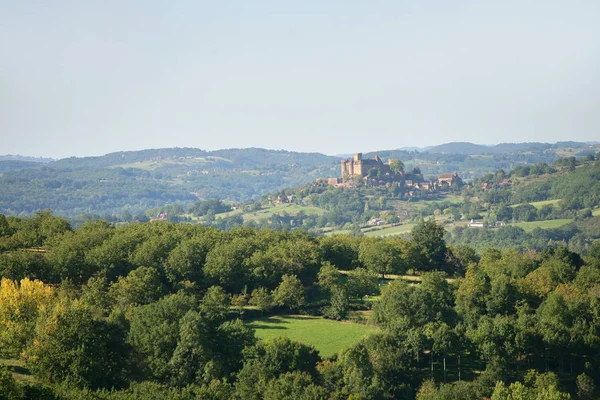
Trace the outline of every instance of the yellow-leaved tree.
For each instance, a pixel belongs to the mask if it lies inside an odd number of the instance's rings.
[[[34,337],[36,322],[39,314],[53,303],[55,296],[54,288],[38,280],[31,280],[26,278],[18,282],[3,277],[0,283],[0,355],[6,357],[18,357]]]

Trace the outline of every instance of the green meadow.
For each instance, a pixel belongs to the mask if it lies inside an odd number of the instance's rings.
[[[558,204],[561,200],[562,199],[556,199],[552,200],[548,200],[535,202],[528,203],[530,204],[534,206],[535,208],[539,209],[547,205],[552,205],[554,206]],[[513,208],[527,203],[522,203],[520,204],[512,205]]]
[[[519,227],[523,229],[528,233],[536,228],[548,229],[557,228],[565,225],[572,222],[572,219],[557,219],[555,220],[534,221],[530,222],[523,222],[512,224],[512,226]]]
[[[319,317],[296,315],[287,315],[285,316],[274,316],[258,319],[251,322],[250,326],[256,330],[256,336],[261,339],[283,336],[307,345],[312,345],[318,350],[322,357],[330,357],[337,353],[342,349],[359,341],[362,337],[379,332],[379,328],[372,326],[360,324],[348,321],[340,321],[330,320]]]

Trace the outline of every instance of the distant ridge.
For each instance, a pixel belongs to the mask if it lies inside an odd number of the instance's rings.
[[[589,144],[582,142],[574,142],[564,141],[552,144],[539,142],[511,143],[502,143],[494,145],[487,145],[475,144],[468,142],[452,142],[432,147],[427,150],[428,153],[456,154],[470,155],[483,154],[503,154],[521,152],[530,150],[553,149],[564,147],[583,148]]]
[[[45,163],[55,161],[55,159],[46,157],[33,157],[29,156],[15,155],[8,154],[6,155],[0,155],[0,161],[24,161],[28,162]]]

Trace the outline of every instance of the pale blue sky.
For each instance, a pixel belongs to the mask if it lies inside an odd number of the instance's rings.
[[[463,141],[487,144],[512,141],[600,140],[600,1],[544,1],[444,1],[164,1],[0,0],[0,154],[12,153],[57,157],[96,155],[122,150],[182,146],[210,149],[237,147],[260,147],[336,154]]]

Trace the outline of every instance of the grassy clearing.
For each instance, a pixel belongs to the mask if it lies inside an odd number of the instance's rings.
[[[561,199],[557,199],[553,200],[548,200],[529,203],[535,207],[535,208],[539,209],[547,205],[556,205],[562,200]],[[520,203],[522,204],[511,205],[512,208],[522,205],[527,203]]]
[[[548,229],[557,228],[565,225],[572,222],[572,219],[557,219],[555,220],[536,221],[528,222],[523,222],[512,224],[512,226],[518,227],[524,229],[527,233],[537,228]]]
[[[158,161],[152,160],[148,160],[123,164],[114,166],[111,168],[118,168],[116,167],[127,168],[132,168],[144,170],[149,171],[168,165],[186,165],[190,167],[196,167],[201,166],[207,164],[213,163],[218,160],[221,161],[230,161],[217,157],[199,157],[195,158],[175,159],[163,159]]]
[[[241,215],[245,221],[265,219],[270,218],[272,215],[286,213],[290,215],[296,215],[302,211],[307,215],[321,215],[325,213],[325,210],[317,207],[300,205],[298,204],[280,204],[269,208],[248,212],[243,212],[241,209],[225,213],[217,214],[216,219],[220,218],[229,217],[235,215]]]
[[[400,234],[409,233],[413,228],[417,224],[405,224],[392,227],[374,230],[368,231],[364,233],[367,237],[377,236],[375,237],[384,236],[391,236]]]
[[[0,365],[5,365],[12,373],[15,380],[25,382],[32,382],[37,379],[33,376],[32,376],[29,370],[25,365],[25,361],[18,359],[0,359]]]
[[[345,321],[341,322],[325,319],[318,317],[295,315],[288,315],[286,316],[275,316],[259,319],[250,323],[250,326],[256,330],[256,336],[262,339],[272,337],[284,336],[297,341],[308,345],[312,345],[318,350],[322,357],[331,357],[342,349],[359,341],[362,337],[379,332],[379,328],[372,326]]]
[[[595,216],[600,216],[600,208],[595,208],[597,209],[592,210],[592,215]]]

